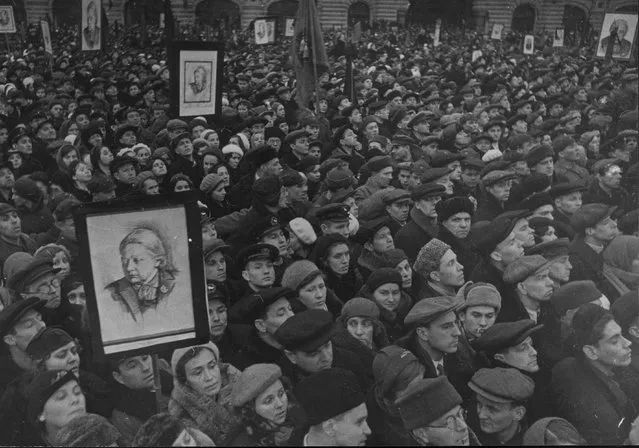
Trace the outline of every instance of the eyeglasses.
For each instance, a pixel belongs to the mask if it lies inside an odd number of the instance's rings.
[[[38,293],[51,293],[57,291],[60,285],[60,281],[56,278],[54,278],[49,281],[38,284],[36,288],[35,288]]]
[[[445,425],[428,425],[428,427],[433,428],[448,429],[454,431],[458,429],[458,426],[466,423],[467,411],[463,409],[461,409],[458,414],[447,417]]]

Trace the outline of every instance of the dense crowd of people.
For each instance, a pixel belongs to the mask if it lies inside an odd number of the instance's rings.
[[[497,43],[472,30],[444,28],[437,47],[430,32],[376,26],[364,32],[355,49],[352,98],[346,85],[346,43],[338,31],[325,32],[330,67],[320,76],[311,104],[298,104],[288,41],[256,47],[246,32],[229,35],[225,54],[222,114],[211,119],[169,117],[171,76],[160,29],[149,29],[147,47],[139,48],[139,29],[120,29],[103,53],[80,52],[78,29],[58,29],[51,61],[38,43],[0,58],[0,263],[3,281],[0,291],[0,445],[78,446],[489,445],[639,444],[639,198],[637,68],[624,61],[596,59],[591,45],[556,50],[539,34],[535,56],[523,56],[520,36],[512,35]],[[83,277],[88,260],[82,260],[74,216],[83,205],[106,201],[144,205],[149,196],[164,194],[177,200],[198,193],[211,341],[171,352],[103,358],[94,353]],[[135,310],[139,317],[166,291],[161,280],[130,274],[130,287],[146,305]],[[165,264],[164,254],[139,235],[135,263]]]

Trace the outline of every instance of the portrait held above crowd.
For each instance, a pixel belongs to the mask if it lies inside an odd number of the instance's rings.
[[[108,23],[100,1],[85,1],[82,26],[32,26],[37,39],[0,55],[0,446],[290,446],[639,445],[639,173],[638,72],[627,19],[606,23],[611,35],[597,41],[550,33],[485,32],[444,23],[399,27],[386,23],[360,24],[348,33],[319,28],[314,3],[301,0],[296,25],[263,20],[244,30],[227,27],[215,31],[218,60],[186,61],[175,74],[171,42],[205,41],[197,25],[174,23],[169,7],[164,25],[126,28]]]

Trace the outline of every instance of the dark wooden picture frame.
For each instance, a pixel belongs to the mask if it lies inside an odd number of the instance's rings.
[[[202,242],[199,212],[196,193],[185,193],[179,201],[166,195],[145,199],[144,203],[116,201],[89,204],[80,208],[74,218],[80,249],[80,266],[83,276],[94,352],[99,356],[131,356],[174,349],[204,343],[209,340],[208,313],[202,255]]]
[[[202,116],[207,119],[221,114],[224,53],[224,43],[174,41],[169,45],[168,61],[170,73],[171,97],[171,116],[184,118]]]

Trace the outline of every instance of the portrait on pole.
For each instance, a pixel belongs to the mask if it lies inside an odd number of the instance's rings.
[[[16,33],[16,25],[14,15],[13,6],[0,6],[0,33]]]
[[[636,36],[638,17],[636,14],[612,14],[610,13],[605,15],[597,47],[596,57],[605,57],[610,43],[612,43],[612,59],[629,60],[633,46],[633,42]]]
[[[101,13],[102,9],[101,0],[82,0],[82,51],[92,51],[101,49]]]

